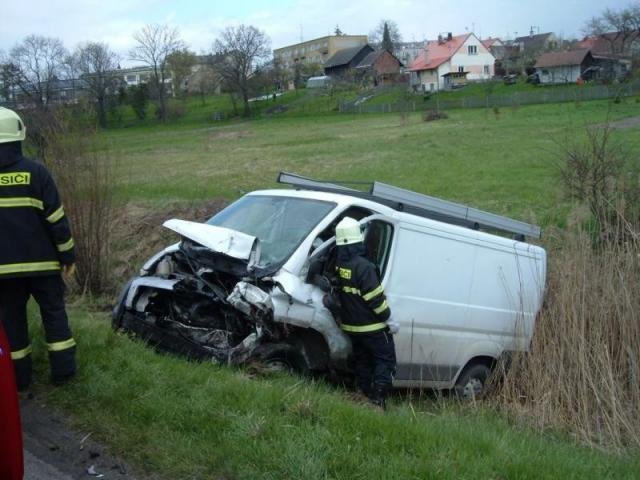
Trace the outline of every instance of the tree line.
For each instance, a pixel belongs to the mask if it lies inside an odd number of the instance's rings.
[[[249,96],[258,85],[274,79],[265,79],[264,72],[269,72],[270,40],[264,32],[253,26],[243,25],[226,28],[214,42],[209,53],[199,56],[189,50],[176,28],[163,24],[149,24],[133,34],[134,45],[126,58],[149,68],[149,78],[145,85],[131,89],[131,102],[138,115],[143,117],[147,95],[157,101],[156,115],[162,122],[168,119],[168,96],[181,95],[183,86],[196,70],[190,90],[203,96],[218,89],[223,89],[231,95],[234,103],[241,102],[244,115],[250,115]],[[79,44],[73,51],[69,51],[60,39],[33,34],[24,38],[6,53],[0,51],[0,97],[7,99],[17,94],[23,99],[21,103],[44,113],[50,109],[62,82],[77,82],[76,88],[83,90],[95,109],[98,124],[105,127],[110,100],[126,94],[126,85],[120,63],[123,59],[105,43],[91,41]]]

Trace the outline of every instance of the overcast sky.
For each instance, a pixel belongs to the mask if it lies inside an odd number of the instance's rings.
[[[185,0],[181,2],[161,0],[2,0],[0,19],[0,49],[7,51],[29,33],[57,37],[69,48],[83,41],[105,41],[125,59],[132,44],[132,34],[148,23],[168,23],[179,28],[182,37],[195,52],[208,50],[218,32],[226,26],[244,23],[253,25],[265,31],[271,39],[272,49],[332,33],[337,23],[343,32],[350,34],[368,34],[383,17],[398,23],[405,41],[433,39],[441,32],[465,33],[472,30],[481,37],[496,36],[504,38],[527,34],[532,26],[541,32],[552,31],[566,38],[580,36],[583,23],[606,8],[622,8],[632,0],[458,0],[447,2],[428,0],[275,0],[268,1],[248,0],[223,1],[205,0]]]

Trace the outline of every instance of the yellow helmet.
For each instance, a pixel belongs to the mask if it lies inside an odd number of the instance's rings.
[[[4,107],[0,107],[0,143],[17,142],[25,141],[26,129],[20,117],[13,111]]]
[[[350,217],[345,217],[336,225],[336,245],[347,245],[362,242],[364,237],[359,224],[358,221]]]

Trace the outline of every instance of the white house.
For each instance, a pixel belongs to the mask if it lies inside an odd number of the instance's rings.
[[[495,58],[491,53],[473,33],[455,36],[449,33],[447,37],[439,36],[438,40],[428,41],[424,48],[412,63],[410,68],[411,76],[411,84],[415,90],[432,91],[454,88],[465,84],[469,81],[477,81],[488,80],[493,77]]]

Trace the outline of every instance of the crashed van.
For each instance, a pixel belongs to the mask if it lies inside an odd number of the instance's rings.
[[[254,361],[301,372],[349,372],[350,340],[340,329],[339,322],[323,304],[323,299],[335,286],[335,226],[345,215],[359,220],[365,234],[366,255],[377,267],[394,318],[401,328],[394,337],[398,366],[393,385],[401,387],[455,388],[463,395],[479,395],[493,366],[502,358],[529,348],[545,287],[546,253],[541,247],[525,242],[526,237],[540,237],[539,227],[377,182],[367,192],[281,172],[279,182],[295,187],[250,192],[203,223],[172,219],[163,224],[179,236],[181,240],[148,259],[137,276],[126,285],[113,313],[113,327],[138,335],[156,347],[196,358],[236,365]]]

